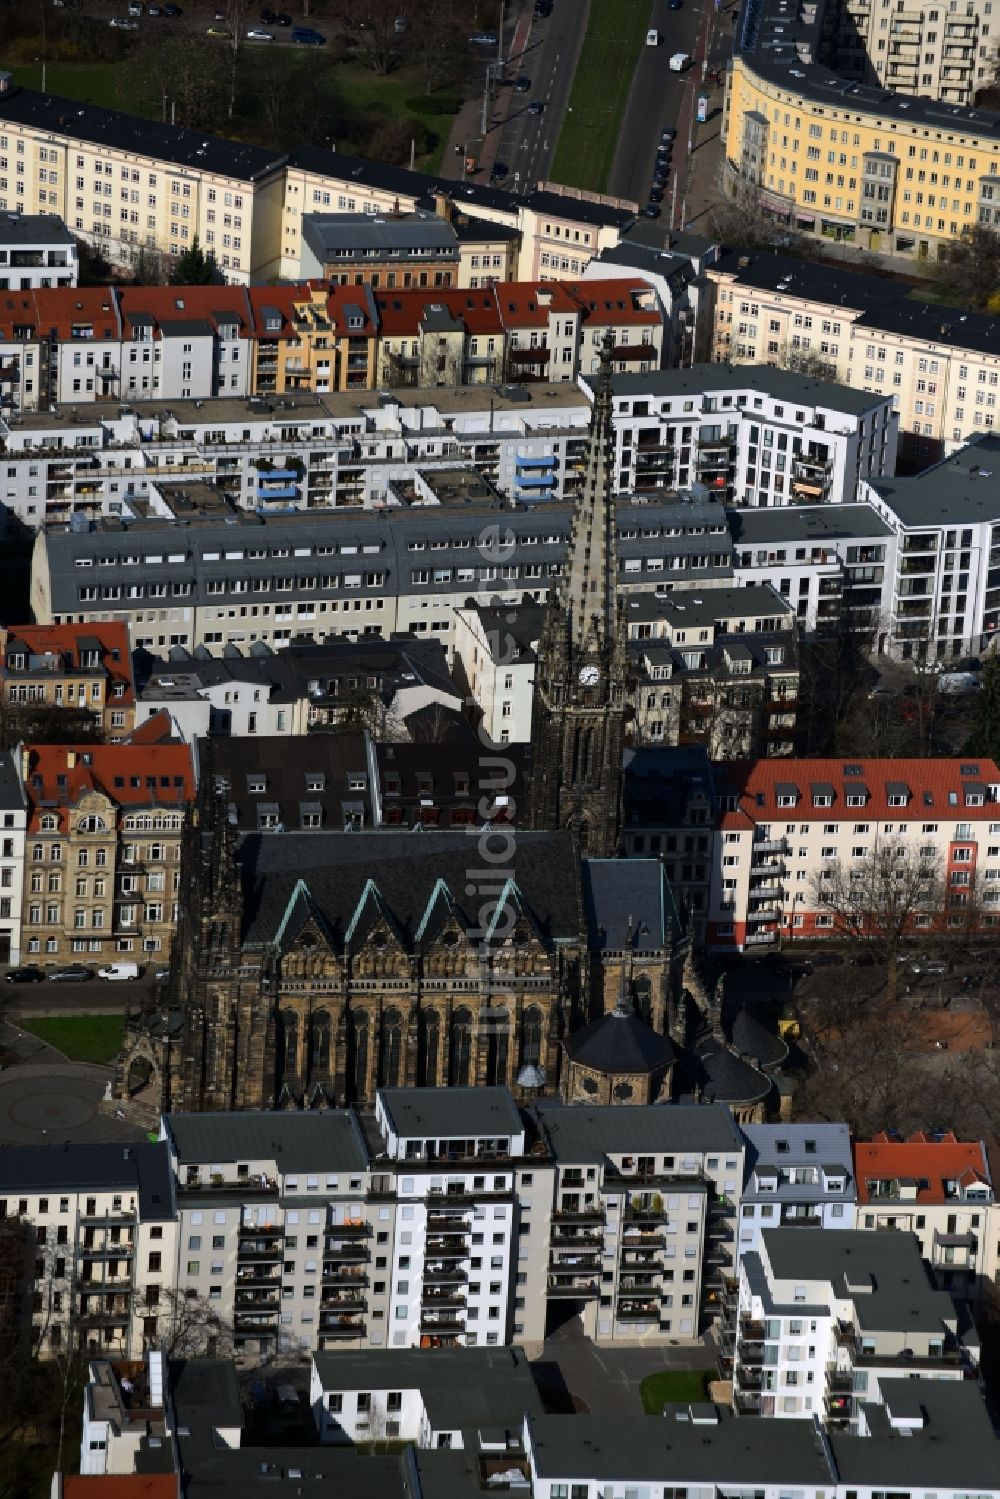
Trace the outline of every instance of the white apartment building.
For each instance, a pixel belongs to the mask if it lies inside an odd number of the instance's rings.
[[[433,1350],[399,1349],[314,1353],[311,1360],[309,1398],[319,1440],[321,1444],[360,1445],[373,1440],[409,1442],[420,1450],[486,1451],[500,1440],[505,1447],[521,1429],[526,1416],[541,1415],[542,1405],[526,1356],[519,1347],[492,1350],[485,1348],[454,1348]],[[491,1432],[482,1430],[487,1415]]]
[[[858,1199],[857,1222],[858,1229],[912,1233],[939,1286],[957,1299],[978,1301],[990,1269],[992,1226],[995,1215],[995,1195],[986,1148],[981,1141],[960,1141],[951,1132],[932,1136],[919,1133],[904,1140],[883,1134],[869,1141],[855,1140],[854,1155]]]
[[[836,917],[820,900],[823,882],[834,865],[846,870],[885,845],[904,849],[913,860],[925,855],[945,884],[946,910],[914,914],[914,930],[930,929],[943,920],[945,930],[961,930],[967,918],[962,912],[974,889],[985,910],[983,924],[992,927],[998,918],[989,912],[1000,903],[1000,767],[987,759],[787,760],[731,763],[716,770],[716,787],[722,809],[715,837],[708,919],[708,943],[715,948],[740,950],[781,940],[836,934]]]
[[[859,480],[894,474],[898,425],[890,395],[874,395],[778,369],[757,367],[748,381],[737,364],[694,364],[690,368],[616,377],[613,385],[619,489],[641,495],[699,484],[732,506],[755,507],[854,501]]]
[[[770,584],[792,608],[799,626],[806,632],[821,631],[848,616],[860,629],[886,632],[884,622],[891,619],[897,543],[896,530],[871,503],[830,506],[795,505],[791,507],[730,511],[728,517],[734,545],[733,572],[737,585]]]
[[[176,1213],[173,1183],[165,1148],[145,1143],[124,1145],[7,1146],[0,1167],[0,1215],[21,1230],[24,1258],[22,1319],[33,1348],[42,1359],[70,1348],[134,1357],[163,1338],[169,1309],[162,1296],[175,1285]]]
[[[767,1421],[747,1419],[709,1403],[666,1406],[662,1421],[645,1417],[548,1415],[525,1422],[524,1444],[528,1459],[527,1474],[533,1499],[589,1499],[634,1492],[642,1499],[675,1499],[680,1491],[694,1499],[737,1499],[747,1494],[773,1499],[792,1493],[811,1499],[871,1499],[889,1491],[911,1494],[916,1499],[964,1499],[972,1483],[987,1497],[996,1490],[996,1439],[976,1385],[900,1378],[882,1382],[883,1405],[866,1404],[856,1432],[825,1432],[804,1421],[784,1423],[779,1435]]]
[[[78,278],[79,256],[76,241],[58,215],[22,213],[17,210],[0,213],[0,291],[10,291],[54,287],[76,287]]]
[[[849,1128],[843,1123],[779,1123],[741,1126],[747,1145],[747,1170],[740,1201],[738,1256],[760,1250],[763,1231],[782,1226],[854,1229],[856,1189]]]
[[[958,1313],[950,1295],[933,1287],[912,1234],[867,1234],[858,1231],[788,1226],[763,1230],[759,1249],[745,1252],[740,1258],[737,1315],[731,1334],[735,1410],[749,1415],[814,1422],[833,1428],[858,1429],[866,1403],[879,1403],[881,1379],[961,1380],[975,1368],[969,1346],[958,1344]]]
[[[458,606],[454,612],[453,649],[456,673],[481,714],[482,731],[493,743],[528,742],[530,734],[537,647],[544,617],[544,604],[529,604],[510,610],[481,605]]]

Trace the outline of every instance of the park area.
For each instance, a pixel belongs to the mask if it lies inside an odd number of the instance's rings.
[[[22,1020],[21,1028],[64,1055],[69,1061],[103,1064],[110,1062],[120,1050],[123,1031],[122,1015],[99,1014],[43,1017]]]

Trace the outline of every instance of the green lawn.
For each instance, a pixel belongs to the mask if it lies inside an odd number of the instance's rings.
[[[46,90],[50,93],[101,106],[149,116],[154,114],[154,102],[144,92],[134,70],[125,63],[48,63],[46,70]],[[12,67],[14,83],[34,89],[40,89],[42,68],[38,63]]]
[[[348,138],[335,142],[343,149],[364,153],[367,139],[381,120],[411,119],[420,123],[428,132],[432,149],[421,155],[418,137],[417,169],[433,172],[438,169],[450,129],[451,116],[428,109],[410,109],[406,102],[424,97],[424,86],[420,69],[406,66],[385,76],[376,75],[371,69],[356,63],[333,64],[329,72],[330,87],[348,111]],[[46,72],[46,90],[79,101],[160,119],[163,101],[150,96],[138,69],[130,69],[127,63],[49,63]],[[237,121],[237,135],[264,143],[267,133],[254,109],[254,115]],[[41,65],[31,64],[12,68],[14,82],[37,90],[41,85]],[[286,48],[279,54],[290,70],[316,67],[308,49]]]
[[[707,1386],[710,1375],[707,1370],[666,1370],[648,1376],[641,1382],[640,1393],[645,1413],[653,1415],[661,1415],[663,1406],[666,1402],[700,1402],[706,1399]]]
[[[105,1063],[115,1057],[120,1049],[123,1035],[123,1018],[119,1015],[80,1015],[76,1016],[45,1017],[22,1021],[22,1028],[63,1053],[71,1060],[94,1063]]]
[[[558,183],[601,192],[606,190],[634,72],[649,24],[650,0],[591,0],[588,26],[550,176]]]

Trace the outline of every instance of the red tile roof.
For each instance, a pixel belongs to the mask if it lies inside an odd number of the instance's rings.
[[[431,290],[377,290],[375,297],[381,331],[389,335],[417,335],[426,309],[443,306],[455,318],[461,320],[470,334],[502,332],[502,324],[493,289],[467,289],[444,288]]]
[[[180,1491],[178,1475],[172,1474],[134,1474],[126,1475],[111,1474],[107,1475],[65,1475],[62,1480],[62,1499],[176,1499]]]
[[[80,640],[86,638],[98,641],[102,648],[102,666],[113,683],[123,685],[126,691],[113,699],[117,706],[132,705],[135,696],[128,628],[124,621],[79,624],[7,626],[7,645],[15,641],[23,643],[31,654],[42,655],[52,653],[59,655],[68,668],[74,670],[88,670],[80,666]],[[6,663],[0,663],[1,673]]]
[[[578,317],[581,309],[561,283],[545,281],[519,281],[496,284],[494,289],[501,319],[505,327],[533,326],[546,327],[552,313]]]
[[[39,289],[34,294],[38,335],[54,337],[61,341],[82,341],[79,329],[88,327],[92,330],[89,336],[96,340],[117,340],[120,336],[115,287],[96,287],[92,288],[61,288]]]
[[[194,798],[194,776],[190,747],[176,743],[134,746],[127,744],[31,745],[26,748],[25,790],[29,804],[29,831],[39,831],[41,816],[55,812],[59,817],[59,831],[66,832],[69,810],[90,790],[101,791],[115,803],[126,808],[166,807],[180,809]]]
[[[953,759],[814,759],[787,758],[725,763],[716,768],[716,784],[720,796],[736,795],[737,809],[724,812],[720,821],[723,829],[736,830],[776,819],[802,822],[869,821],[1000,821],[1000,803],[989,800],[989,787],[1000,787],[1000,769],[993,760],[973,756]],[[848,782],[864,787],[868,794],[864,806],[847,807]],[[778,806],[778,787],[795,787],[799,795],[794,806]],[[911,793],[905,806],[889,805],[889,787],[904,787]],[[833,788],[832,806],[814,806],[814,788]],[[966,791],[975,796],[986,786],[984,805],[966,805]]]
[[[632,281],[624,278],[592,281],[572,281],[564,283],[565,291],[572,301],[583,311],[585,324],[593,325],[662,325],[663,318],[658,308],[656,296],[649,284],[640,280]]]
[[[926,1134],[918,1133],[903,1141],[892,1139],[884,1133],[875,1136],[871,1142],[856,1141],[853,1146],[855,1173],[859,1203],[885,1201],[870,1195],[870,1182],[910,1180],[918,1184],[916,1200],[922,1203],[943,1203],[955,1199],[946,1192],[946,1183],[959,1182],[964,1186],[978,1182],[991,1182],[986,1155],[982,1142],[962,1142],[949,1132],[936,1140]]]
[[[135,327],[133,320],[140,313],[155,319],[157,325],[155,336],[160,336],[159,329],[165,324],[195,320],[207,321],[218,331],[221,313],[238,323],[240,337],[250,336],[250,313],[245,289],[239,287],[210,285],[141,287],[122,286],[118,291],[125,338],[133,338]]]

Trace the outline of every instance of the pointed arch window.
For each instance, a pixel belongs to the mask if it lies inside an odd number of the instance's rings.
[[[494,1008],[489,1011],[489,1027],[487,1037],[487,1072],[486,1081],[488,1085],[504,1085],[507,1081],[507,1075],[509,1048],[509,1014],[504,1008]]]
[[[367,1081],[369,1034],[369,1017],[365,1010],[355,1010],[352,1016],[353,1062],[351,1071],[355,1100],[363,1100],[367,1095]]]
[[[298,1018],[294,1011],[284,1011],[281,1016],[282,1062],[281,1072],[284,1079],[296,1074],[298,1058]]]
[[[424,1086],[436,1087],[438,1083],[439,1069],[440,1019],[436,1011],[427,1011],[423,1018],[423,1066],[422,1071]]]
[[[397,1087],[400,1081],[403,1018],[401,1012],[395,1008],[391,1008],[383,1014],[382,1029],[382,1038],[380,1074],[383,1087]]]
[[[315,1013],[312,1019],[312,1074],[328,1074],[330,1069],[331,1022],[329,1013],[324,1009]]]
[[[453,1086],[469,1086],[471,1070],[471,1050],[473,1017],[469,1008],[461,1007],[453,1013],[451,1024],[451,1034],[449,1083]]]
[[[542,1014],[538,1007],[532,1005],[523,1011],[521,1033],[521,1066],[531,1065],[541,1066]]]

